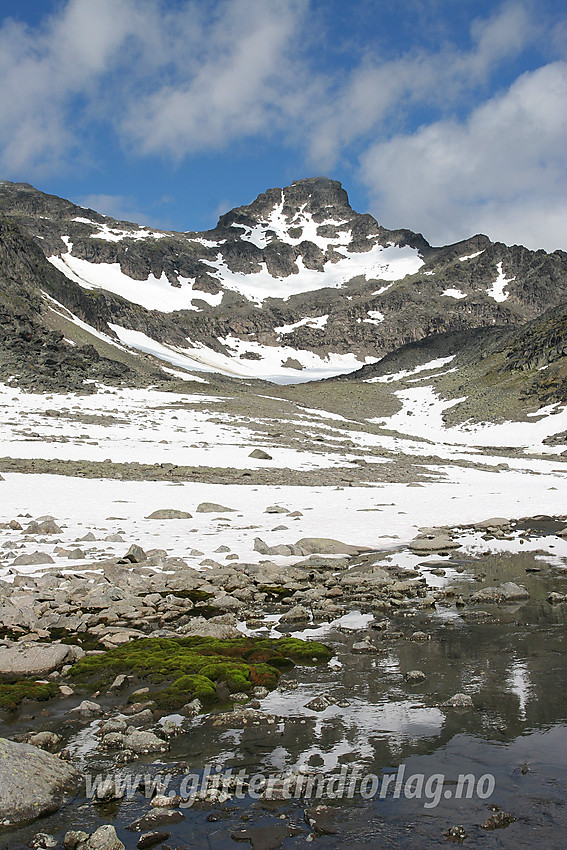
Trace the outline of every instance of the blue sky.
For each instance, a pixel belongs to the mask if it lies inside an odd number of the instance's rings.
[[[342,181],[356,210],[373,213],[385,227],[407,227],[421,232],[436,245],[484,232],[494,240],[567,251],[567,14],[556,0],[520,0],[502,3],[471,0],[192,0],[1,0],[0,5],[0,177],[28,183],[115,216],[178,230],[210,228],[225,209],[249,202],[262,190],[321,173]]]

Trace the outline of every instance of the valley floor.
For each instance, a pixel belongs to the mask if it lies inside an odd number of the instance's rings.
[[[0,847],[26,846],[40,830],[61,839],[66,831],[113,824],[126,847],[139,847],[140,833],[162,830],[178,846],[230,847],[239,839],[258,847],[300,847],[309,839],[319,847],[368,846],[366,839],[388,847],[443,846],[447,830],[462,824],[474,847],[559,847],[566,820],[559,801],[567,782],[567,768],[560,754],[566,739],[564,633],[567,611],[567,504],[566,411],[556,405],[528,414],[518,423],[444,425],[443,410],[450,406],[410,374],[389,383],[266,389],[185,382],[180,392],[102,387],[93,395],[39,395],[0,385],[0,576],[2,616],[0,675],[11,682],[5,660],[18,645],[76,643],[78,655],[116,649],[140,637],[173,639],[189,635],[277,637],[284,633],[329,644],[333,658],[317,668],[300,661],[275,689],[220,696],[217,710],[158,711],[143,678],[127,676],[122,690],[88,690],[69,679],[72,660],[34,673],[37,679],[62,686],[60,695],[45,703],[26,702],[0,714],[0,735],[21,742],[40,730],[60,736],[56,747],[84,773],[173,773],[176,779],[214,764],[278,777],[337,772],[346,765],[359,765],[376,776],[406,763],[408,774],[445,774],[450,789],[454,773],[495,774],[496,790],[492,799],[443,799],[430,808],[411,796],[385,799],[260,801],[208,794],[194,807],[126,828],[153,810],[141,796],[100,806],[80,795],[46,820],[0,835]],[[159,742],[136,752],[122,745],[135,727]],[[490,804],[510,812],[511,821],[481,828],[495,813]],[[108,720],[123,743],[113,750],[101,731]],[[459,693],[471,700],[458,710],[449,701]]]

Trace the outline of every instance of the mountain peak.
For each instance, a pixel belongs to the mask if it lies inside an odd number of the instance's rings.
[[[358,215],[351,208],[347,194],[340,182],[326,177],[313,177],[293,181],[289,186],[282,188],[272,188],[259,195],[250,204],[235,208],[219,218],[218,226],[222,228],[237,226],[255,226],[259,225],[271,227],[277,232],[302,227],[308,219],[316,225],[339,225],[351,220]]]

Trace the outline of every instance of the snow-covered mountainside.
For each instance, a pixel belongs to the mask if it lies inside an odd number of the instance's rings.
[[[326,178],[311,178],[265,192],[250,204],[222,215],[213,231],[175,233],[120,222],[22,184],[0,183],[0,225],[11,238],[10,248],[3,247],[4,278],[20,263],[26,270],[18,279],[33,289],[38,319],[44,328],[63,334],[63,348],[77,342],[90,344],[105,357],[137,370],[131,352],[151,354],[168,369],[214,371],[228,375],[291,383],[353,372],[406,344],[440,333],[456,333],[474,328],[515,325],[530,320],[567,299],[567,255],[505,246],[480,235],[455,245],[434,249],[421,235],[405,230],[386,230],[369,215],[354,213],[340,184]]]

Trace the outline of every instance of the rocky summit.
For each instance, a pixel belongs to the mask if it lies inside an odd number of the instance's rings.
[[[227,212],[209,232],[167,232],[110,218],[22,184],[0,182],[0,849],[137,850],[154,847],[337,847],[434,847],[447,841],[510,848],[562,848],[567,830],[565,787],[566,670],[562,660],[567,611],[567,255],[507,246],[478,235],[455,245],[436,247],[409,230],[388,230],[369,215],[354,212],[340,183],[320,176],[269,190],[247,205]]]

